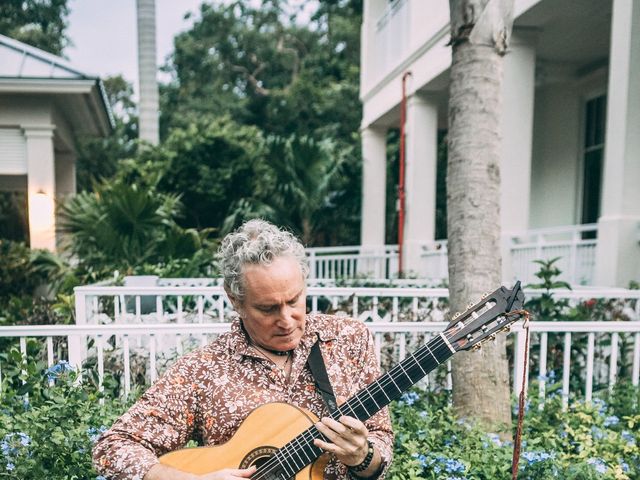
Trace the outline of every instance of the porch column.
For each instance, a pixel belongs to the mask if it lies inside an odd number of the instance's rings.
[[[26,140],[27,160],[27,171],[28,207],[30,243],[31,248],[39,248],[55,251],[56,247],[55,224],[55,174],[53,136],[54,125],[40,125],[23,127]]]
[[[536,32],[530,29],[516,28],[513,33],[509,52],[504,58],[504,64],[502,126],[502,156],[500,169],[501,183],[501,196],[502,266],[502,279],[510,284],[516,272],[512,272],[512,264],[509,238],[512,234],[526,231],[529,227],[531,166],[535,84],[535,65],[536,57],[535,50]]]
[[[627,287],[630,280],[640,280],[640,159],[640,90],[637,85],[640,74],[640,4],[635,0],[614,0],[613,5],[609,68],[606,137],[601,208],[601,214],[598,223],[595,284],[601,286]]]
[[[421,259],[423,246],[435,240],[436,193],[437,141],[438,114],[436,102],[426,96],[415,94],[408,99],[407,105],[406,143],[405,212],[403,266],[405,273],[418,274],[421,278],[430,273],[424,271]]]
[[[385,244],[385,215],[386,193],[386,129],[370,126],[361,131],[363,164],[362,175],[361,241],[361,254],[366,255],[374,255],[382,252]],[[378,262],[359,262],[358,267],[359,273],[377,276],[383,274],[378,270],[382,267],[374,264]]]

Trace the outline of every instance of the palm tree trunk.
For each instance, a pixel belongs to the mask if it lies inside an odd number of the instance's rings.
[[[500,231],[500,180],[502,59],[511,27],[511,12],[512,0],[450,0],[452,43],[453,47],[449,103],[447,193],[450,296],[452,312],[464,310],[468,303],[479,298],[482,293],[494,290],[501,280]],[[496,342],[485,345],[480,352],[458,354],[453,361],[453,404],[459,416],[476,419],[495,428],[500,425],[509,425],[511,420],[509,379],[504,336],[500,336]]]
[[[137,0],[136,5],[138,33],[138,64],[139,86],[139,139],[154,145],[159,144],[159,97],[157,80],[156,47],[156,33],[155,0]]]

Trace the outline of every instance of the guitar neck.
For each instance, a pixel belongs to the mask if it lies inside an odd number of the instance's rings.
[[[399,399],[404,392],[453,355],[454,352],[443,336],[438,335],[425,345],[351,398],[337,409],[331,416],[336,419],[343,415],[355,417],[362,421],[366,420],[395,400]]]
[[[454,351],[442,333],[436,336],[428,343],[352,397],[330,414],[331,418],[337,419],[344,415],[354,417],[362,421],[366,420],[398,398],[408,389],[453,355]],[[259,469],[254,478],[268,478],[285,479],[293,477],[296,473],[319,457],[324,452],[313,444],[313,439],[322,438],[322,434],[314,426],[306,430],[280,449],[274,456],[274,461],[269,462],[271,466],[267,472],[263,472]]]

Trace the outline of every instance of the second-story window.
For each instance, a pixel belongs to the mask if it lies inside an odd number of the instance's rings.
[[[597,223],[600,214],[600,210],[603,166],[604,160],[605,133],[606,119],[606,94],[591,99],[586,102],[585,121],[585,136],[583,166],[583,179],[581,224]],[[589,232],[591,238],[595,237],[595,232]]]

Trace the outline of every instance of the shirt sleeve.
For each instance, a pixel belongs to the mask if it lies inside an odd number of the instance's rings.
[[[197,417],[198,395],[199,390],[196,384],[192,383],[194,377],[187,360],[179,360],[168,372],[145,393],[142,397],[99,438],[93,449],[93,463],[98,473],[110,479],[123,480],[141,480],[151,467],[159,462],[158,457],[170,451],[180,448],[187,443],[196,428],[194,424]]]

